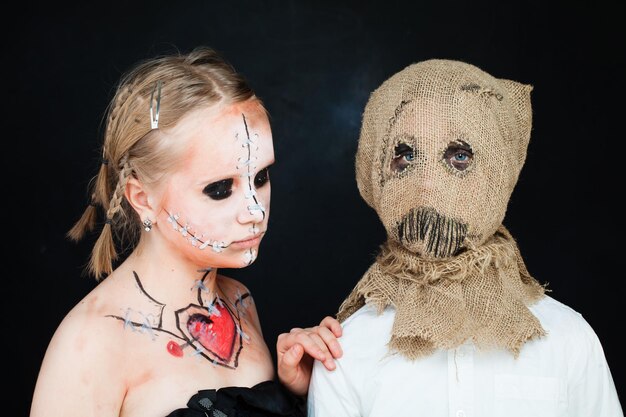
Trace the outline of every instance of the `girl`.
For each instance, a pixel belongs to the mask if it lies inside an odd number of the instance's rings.
[[[279,369],[285,370],[284,384],[298,395],[294,395],[275,380],[272,358],[264,341],[253,299],[245,285],[217,273],[219,268],[241,268],[255,261],[268,224],[270,204],[270,167],[274,161],[271,127],[264,106],[239,74],[212,49],[202,47],[184,55],[161,56],[138,64],[122,78],[108,111],[100,171],[92,185],[92,202],[68,235],[77,241],[94,226],[98,207],[105,215],[103,230],[95,243],[88,269],[100,282],[63,320],[52,339],[45,356],[34,393],[30,416],[86,416],[279,415],[300,415],[310,373],[311,357],[323,361],[331,370],[334,366],[332,357],[340,354],[336,339],[341,331],[337,321],[326,317],[318,327],[294,330],[278,339]],[[133,249],[120,265],[114,268],[118,247]]]

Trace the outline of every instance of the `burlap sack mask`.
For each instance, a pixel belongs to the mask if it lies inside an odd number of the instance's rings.
[[[365,109],[356,158],[357,183],[362,197],[378,214],[388,234],[379,256],[340,308],[338,318],[342,321],[367,302],[375,305],[380,311],[390,304],[397,308],[390,347],[412,359],[429,353],[438,348],[453,348],[470,339],[480,348],[503,347],[517,355],[524,342],[544,334],[542,326],[526,307],[543,296],[544,289],[528,274],[514,240],[502,224],[509,200],[525,160],[531,127],[530,86],[509,80],[495,78],[473,65],[452,60],[428,60],[411,65],[390,78],[372,93]]]

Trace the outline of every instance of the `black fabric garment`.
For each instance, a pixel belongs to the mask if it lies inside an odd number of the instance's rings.
[[[250,388],[244,387],[226,387],[218,389],[202,390],[191,397],[187,404],[187,408],[177,409],[165,417],[272,417],[276,416],[295,417],[305,417],[306,415],[304,399],[293,394],[276,381],[271,380],[262,382]]]

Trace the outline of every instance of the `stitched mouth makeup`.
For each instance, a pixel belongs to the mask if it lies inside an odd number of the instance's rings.
[[[450,218],[439,213],[433,208],[429,207],[419,207],[412,210],[404,216],[397,224],[397,235],[399,240],[409,248],[416,250],[420,250],[435,257],[442,258],[453,256],[460,251],[467,235],[468,225],[459,219]]]
[[[204,233],[199,233],[194,230],[195,229],[186,222],[184,226],[179,222],[180,216],[179,214],[171,214],[168,210],[168,221],[174,230],[180,232],[181,236],[188,240],[191,244],[193,246],[203,250],[209,246],[213,251],[218,253],[230,246],[222,241],[213,240],[206,238]]]

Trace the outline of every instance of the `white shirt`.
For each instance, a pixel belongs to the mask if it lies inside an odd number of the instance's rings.
[[[547,332],[546,337],[525,343],[517,360],[509,352],[502,350],[486,352],[477,350],[471,342],[449,351],[440,350],[427,357],[412,362],[398,354],[389,356],[387,347],[396,309],[388,308],[379,316],[374,308],[366,305],[349,317],[343,324],[343,334],[339,339],[344,355],[336,361],[338,369],[328,372],[320,362],[315,361],[308,397],[308,417],[315,417],[423,417],[623,417],[623,413],[601,344],[595,332],[578,312],[547,296],[530,308]]]

